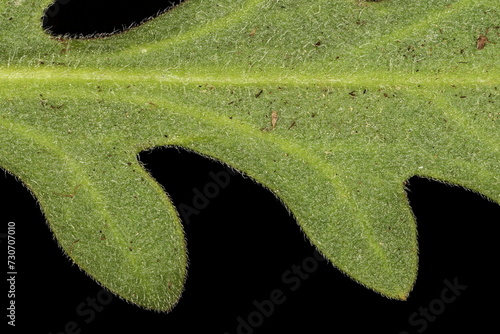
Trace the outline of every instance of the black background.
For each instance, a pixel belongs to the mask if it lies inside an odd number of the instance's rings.
[[[11,333],[128,333],[138,331],[152,333],[237,333],[238,317],[245,319],[255,311],[254,301],[268,300],[271,292],[276,289],[283,291],[286,300],[255,328],[239,333],[363,333],[372,332],[395,333],[455,333],[470,325],[478,332],[496,328],[495,308],[498,292],[494,270],[498,260],[497,242],[500,207],[469,191],[420,178],[411,178],[408,195],[417,220],[420,252],[420,266],[417,282],[407,302],[389,300],[361,286],[343,275],[330,264],[321,261],[294,292],[281,278],[284,273],[313,255],[314,249],[304,237],[293,218],[274,196],[248,178],[232,175],[229,185],[199,214],[190,217],[189,223],[184,222],[190,260],[190,265],[184,294],[178,305],[169,314],[142,310],[115,297],[98,306],[93,319],[78,314],[77,310],[83,302],[83,310],[90,310],[88,299],[103,297],[102,288],[67,259],[57,245],[34,199],[22,185],[11,176],[0,173],[1,233],[6,233],[9,220],[16,223],[16,261],[18,274],[16,284],[16,329],[8,328]],[[210,180],[209,172],[224,171],[224,166],[194,154],[172,148],[141,153],[140,159],[171,196],[176,205],[193,203],[193,188],[202,189]],[[420,309],[438,304],[445,286],[444,279],[467,287],[453,302],[446,304],[443,311],[423,327],[423,320],[413,327],[408,318]],[[0,238],[2,254],[6,254],[6,238]],[[72,331],[64,330],[72,321],[77,328]],[[7,288],[4,282],[2,295],[6,296]],[[122,6],[130,6],[129,1],[122,1]]]

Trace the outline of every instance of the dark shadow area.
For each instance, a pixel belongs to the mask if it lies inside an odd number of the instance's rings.
[[[139,2],[135,1],[113,0],[56,0],[46,11],[42,19],[42,26],[51,34],[55,36],[69,36],[73,38],[87,38],[118,33],[138,25],[171,9],[185,0],[151,0]]]
[[[306,333],[341,332],[348,327],[350,333],[378,332],[399,334],[414,333],[456,333],[466,326],[472,326],[480,332],[494,325],[495,313],[489,303],[499,297],[492,278],[498,255],[497,241],[500,207],[469,191],[420,178],[411,178],[409,197],[417,218],[420,248],[420,269],[416,285],[407,302],[389,300],[357,284],[324,261],[311,262],[314,250],[286,209],[270,193],[248,178],[234,174],[197,214],[190,215],[188,223],[184,222],[190,262],[185,292],[177,307],[168,314],[142,310],[115,297],[107,304],[93,311],[89,303],[101,293],[101,287],[63,257],[33,198],[12,176],[3,177],[3,172],[0,176],[1,234],[5,234],[7,221],[16,221],[18,277],[16,301],[18,307],[16,328],[19,332],[70,333],[65,327],[73,325],[83,333],[100,333],[162,330],[182,334],[201,332],[218,334],[302,332]],[[141,153],[140,159],[171,196],[176,206],[192,204],[196,188],[203,194],[207,184],[214,183],[214,175],[223,175],[227,170],[224,165],[181,150],[170,148]],[[446,282],[458,285],[458,296],[449,302],[453,294],[446,292],[447,302],[442,301],[443,290],[447,288]],[[267,302],[276,290],[282,291],[281,304],[274,304],[272,313]],[[246,332],[241,322],[258,324]],[[4,238],[0,240],[2,253],[6,254]],[[419,313],[427,308],[429,319]],[[259,310],[257,305],[267,305],[267,309]],[[303,269],[294,273],[294,265]]]
[[[416,217],[419,237],[419,273],[414,290],[409,301],[415,305],[414,311],[420,315],[413,320],[419,325],[409,326],[411,333],[420,333],[419,328],[427,333],[449,333],[460,332],[464,328],[473,328],[479,331],[485,331],[493,325],[492,321],[496,316],[497,301],[500,294],[494,287],[491,278],[496,276],[495,264],[499,254],[497,236],[500,230],[500,206],[480,195],[467,189],[419,177],[414,177],[409,180],[410,188],[408,196],[413,211]],[[452,290],[443,280],[448,280],[452,286],[460,285],[458,297],[449,303],[444,300],[453,297],[453,293],[448,292],[442,295],[445,289]],[[429,310],[428,317],[423,315],[425,308]],[[440,310],[441,304],[445,307]]]

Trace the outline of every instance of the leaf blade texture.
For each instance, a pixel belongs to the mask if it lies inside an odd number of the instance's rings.
[[[136,159],[138,152],[158,146],[179,146],[223,162],[256,180],[279,198],[296,219],[306,236],[336,267],[360,283],[388,297],[406,300],[417,274],[418,252],[416,224],[405,194],[405,181],[415,174],[467,187],[498,203],[500,199],[499,150],[499,10],[494,1],[417,1],[405,3],[390,1],[190,1],[130,31],[104,38],[82,39],[51,38],[40,28],[40,17],[50,1],[1,1],[0,77],[0,167],[17,176],[35,195],[52,231],[67,255],[93,278],[123,298],[149,309],[170,310],[181,296],[187,269],[186,244],[177,211],[163,190]],[[488,43],[477,47],[479,36],[488,36]]]

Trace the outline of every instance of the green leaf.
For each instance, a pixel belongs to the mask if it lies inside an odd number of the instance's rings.
[[[390,298],[406,299],[416,279],[418,251],[415,221],[405,195],[405,181],[415,174],[467,187],[498,203],[500,199],[500,100],[499,96],[500,74],[500,9],[496,0],[468,1],[436,0],[405,1],[315,0],[191,0],[135,29],[112,37],[88,40],[52,38],[41,29],[40,17],[50,1],[0,0],[0,167],[18,177],[33,193],[60,245],[75,263],[110,290],[133,303],[150,309],[169,310],[177,303],[183,289],[187,266],[186,244],[177,211],[159,184],[151,177],[136,158],[139,152],[157,146],[178,146],[221,161],[256,180],[283,201],[309,239],[336,267],[363,285]]]

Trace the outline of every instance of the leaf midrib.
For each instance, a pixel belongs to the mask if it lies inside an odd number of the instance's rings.
[[[386,86],[412,87],[420,85],[433,86],[459,85],[470,86],[476,85],[491,86],[500,85],[500,72],[477,73],[477,75],[471,75],[471,72],[459,72],[443,74],[417,73],[402,73],[386,71],[366,71],[362,74],[342,73],[329,75],[321,74],[308,75],[300,74],[289,74],[284,71],[275,73],[271,70],[256,74],[247,73],[231,74],[231,71],[226,69],[222,72],[215,71],[204,75],[193,75],[189,73],[178,74],[174,73],[152,74],[150,70],[146,73],[139,71],[104,69],[86,69],[82,68],[74,69],[51,67],[46,68],[0,67],[0,82],[13,81],[17,82],[44,81],[48,84],[52,82],[76,82],[86,83],[90,81],[101,82],[118,82],[140,84],[156,84],[161,83],[184,84],[202,84],[239,85],[283,85],[300,87],[314,85],[379,87]],[[196,74],[196,69],[191,71]]]

